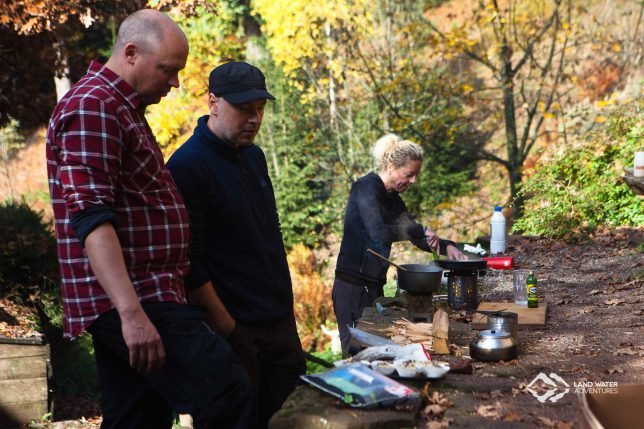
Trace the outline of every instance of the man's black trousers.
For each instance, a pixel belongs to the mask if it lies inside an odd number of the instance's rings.
[[[246,371],[237,357],[225,340],[212,332],[202,320],[203,311],[197,307],[165,302],[142,303],[144,310],[157,329],[162,339],[166,355],[165,365],[160,371],[144,375],[137,372],[129,366],[129,353],[123,339],[119,314],[114,310],[104,313],[92,324],[89,330],[93,337],[95,356],[101,384],[101,405],[103,416],[102,429],[170,429],[172,425],[172,411],[193,415],[194,429],[227,428],[250,428],[254,405],[251,385]]]

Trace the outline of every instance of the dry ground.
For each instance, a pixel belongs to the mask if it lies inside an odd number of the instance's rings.
[[[595,235],[589,242],[571,244],[561,241],[517,238],[509,243],[508,253],[515,257],[517,267],[532,269],[538,275],[540,299],[549,302],[547,324],[544,328],[520,330],[520,357],[509,363],[475,363],[473,376],[459,375],[441,390],[452,405],[446,408],[442,419],[453,419],[448,427],[573,427],[578,417],[578,397],[574,393],[574,382],[616,382],[620,384],[644,383],[644,254],[642,250],[643,229],[620,229]],[[571,391],[555,403],[547,402],[542,404],[526,391],[526,387],[540,372],[558,375],[570,385]],[[511,274],[499,271],[482,279],[484,301],[512,300]],[[441,421],[441,416],[429,417]]]

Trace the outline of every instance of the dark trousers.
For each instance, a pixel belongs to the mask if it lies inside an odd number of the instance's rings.
[[[354,327],[356,323],[362,315],[364,308],[372,306],[374,301],[379,297],[383,295],[383,288],[373,285],[357,285],[336,277],[334,283],[332,291],[333,308],[336,317],[343,354],[347,356],[351,335],[348,327]]]
[[[195,307],[167,302],[142,303],[144,310],[157,329],[162,339],[166,355],[165,365],[160,371],[144,375],[137,372],[129,366],[129,353],[122,336],[120,317],[115,309],[104,313],[92,324],[89,330],[93,338],[96,360],[101,386],[101,407],[103,415],[102,429],[170,429],[172,425],[172,410],[192,415],[195,429],[214,428],[249,428],[253,409],[252,394],[249,378],[241,363],[225,340],[211,331],[202,320],[203,311]]]
[[[249,325],[238,322],[236,327],[228,339],[231,345],[244,364],[251,379],[257,399],[257,406],[255,418],[255,423],[258,428],[266,428],[270,419],[275,412],[279,410],[286,399],[296,387],[300,376],[306,372],[306,366],[301,344],[296,328],[294,317],[290,316],[287,320],[273,324],[263,325]]]

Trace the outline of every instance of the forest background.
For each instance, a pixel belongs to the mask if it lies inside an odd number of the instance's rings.
[[[6,0],[0,6],[0,181],[2,258],[0,276],[2,295],[39,308],[42,325],[60,325],[55,251],[51,243],[51,214],[44,164],[44,128],[58,97],[84,74],[91,59],[107,59],[120,21],[135,9],[151,7],[167,11],[185,31],[190,43],[189,63],[180,76],[182,85],[146,114],[167,157],[190,136],[199,116],[207,114],[207,77],[211,69],[227,60],[245,60],[258,66],[266,73],[268,89],[278,99],[270,104],[256,142],[267,155],[294,284],[298,325],[306,350],[323,350],[329,343],[318,327],[334,323],[330,295],[346,200],[353,181],[374,168],[370,153],[372,142],[391,131],[422,145],[427,156],[418,183],[402,196],[417,219],[446,238],[465,243],[487,233],[494,205],[501,204],[512,228],[520,233],[580,240],[599,228],[644,225],[642,203],[619,178],[637,150],[643,150],[643,0],[325,0],[270,0],[108,1],[66,0],[30,1]],[[394,247],[395,258],[427,259],[404,244]]]

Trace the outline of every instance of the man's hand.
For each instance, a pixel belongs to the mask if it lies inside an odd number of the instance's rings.
[[[447,248],[446,247],[448,259],[453,260],[468,260],[467,256],[454,246],[453,245],[448,245]]]
[[[165,352],[162,341],[157,330],[140,306],[139,309],[129,313],[120,314],[122,326],[122,334],[129,351],[130,366],[140,373],[145,374],[162,369],[165,362]]]
[[[161,369],[165,361],[165,351],[158,332],[144,311],[139,302],[125,265],[121,246],[113,226],[109,223],[104,223],[95,228],[86,238],[85,247],[93,272],[118,312],[121,320],[123,338],[129,350],[131,367],[142,373]]]
[[[225,307],[223,303],[218,296],[211,281],[208,281],[199,287],[190,291],[189,298],[190,303],[194,305],[203,307],[207,309],[206,320],[211,329],[224,337],[228,337],[234,330],[236,326],[236,321],[230,314]]]

